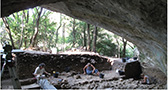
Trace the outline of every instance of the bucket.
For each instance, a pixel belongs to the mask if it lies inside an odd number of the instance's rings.
[[[55,73],[53,73],[54,78],[57,78],[59,73],[57,72]]]
[[[100,73],[99,76],[100,78],[104,78],[104,74]]]

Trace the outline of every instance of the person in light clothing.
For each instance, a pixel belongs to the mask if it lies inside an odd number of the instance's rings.
[[[44,74],[50,75],[50,73],[46,72],[44,66],[45,68],[45,64],[44,63],[40,63],[42,64],[38,64],[40,65],[36,68],[34,73],[33,73],[37,80],[41,77],[46,77],[42,74],[46,73]]]
[[[40,65],[36,68],[34,73],[33,74],[36,78],[37,79],[37,83],[41,88],[46,89],[50,89],[57,90],[47,79],[47,77],[46,79],[44,73],[50,75],[52,75],[50,73],[46,72],[44,66],[45,68],[45,64],[44,63],[40,63],[42,64],[38,64]]]
[[[142,79],[143,77],[142,84],[150,84],[149,77],[147,75],[141,74]]]

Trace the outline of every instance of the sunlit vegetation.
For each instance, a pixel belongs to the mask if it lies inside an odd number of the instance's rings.
[[[88,51],[93,51],[105,56],[128,57],[132,57],[133,55],[133,51],[135,47],[134,45],[123,38],[116,35],[98,26],[92,25],[87,23],[70,17],[63,14],[56,13],[40,7],[34,7],[36,8],[21,11],[13,14],[7,17],[4,17],[0,19],[0,23],[1,29],[0,28],[1,36],[0,34],[1,44],[6,41],[10,42],[10,44],[14,47],[12,48],[21,49],[34,48],[38,48],[37,50],[45,51],[46,52],[50,50],[58,50],[55,52],[70,50],[68,49],[75,48],[87,48]]]

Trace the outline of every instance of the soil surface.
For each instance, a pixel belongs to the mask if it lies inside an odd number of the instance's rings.
[[[86,52],[81,53],[77,52],[78,53],[74,52],[72,53],[76,55],[67,55],[66,53],[58,55],[43,54],[39,53],[40,54],[34,53],[25,53],[17,55],[20,56],[17,61],[20,69],[22,72],[19,72],[20,76],[25,76],[25,77],[20,80],[22,85],[22,89],[31,89],[29,88],[35,89],[39,89],[41,88],[37,85],[35,80],[26,76],[31,75],[38,64],[38,62],[44,61],[48,66],[46,70],[47,72],[48,70],[52,75],[51,71],[56,70],[54,71],[59,72],[58,78],[54,78],[53,76],[48,77],[48,79],[52,85],[53,85],[58,89],[166,89],[167,79],[167,78],[160,70],[155,67],[152,67],[146,64],[141,63],[143,69],[143,73],[149,76],[152,80],[150,85],[142,84],[141,83],[141,79],[135,80],[132,78],[127,79],[123,79],[124,76],[120,76],[116,71],[117,69],[124,70],[125,65],[120,58],[115,58],[103,57],[95,53],[91,53],[86,55]],[[99,76],[95,75],[84,75],[82,71],[83,68],[87,63],[92,61],[93,62],[95,66],[100,72],[104,74],[104,78],[100,78]],[[6,79],[2,79],[1,84],[1,88],[4,89],[11,89],[13,88],[11,80],[8,78]],[[66,73],[63,69],[59,71],[59,68],[63,68],[67,66],[68,65],[74,68],[69,70],[71,71]],[[26,70],[22,67],[28,67],[29,71],[23,71]],[[63,62],[67,60],[67,63]],[[51,70],[52,68],[54,69],[49,71],[50,68]],[[30,69],[29,65],[30,66],[32,67]],[[60,66],[58,69],[58,65]],[[27,62],[24,64],[22,63]],[[55,65],[52,64],[55,63]],[[34,63],[31,62],[36,62]]]
[[[136,80],[135,80],[132,78],[127,79],[123,79],[124,76],[120,76],[117,72],[116,74],[116,69],[118,68],[122,69],[123,65],[120,59],[117,60],[116,58],[112,58],[109,60],[115,60],[111,63],[113,64],[112,69],[113,70],[104,70],[99,72],[102,73],[105,75],[104,78],[100,78],[99,76],[95,75],[84,75],[83,73],[75,72],[77,71],[63,72],[59,73],[58,77],[56,78],[55,78],[52,76],[48,77],[49,82],[53,85],[58,89],[164,89],[166,88],[166,84],[159,82],[159,79],[157,80],[158,81],[149,85],[143,84],[141,84],[142,79]],[[12,89],[13,87],[11,82],[8,78],[7,80],[2,80],[2,89]],[[27,89],[27,88],[40,89],[40,88],[34,81],[33,83],[26,85],[22,85],[22,88]],[[31,81],[30,79],[29,81]],[[153,69],[154,71],[154,68]]]
[[[99,76],[93,75],[89,75],[79,74],[74,71],[68,72],[69,73],[64,72],[60,73],[57,79],[52,76],[51,75],[48,79],[52,85],[53,85],[58,89],[164,89],[165,87],[165,85],[156,83],[157,84],[152,84],[148,85],[144,84],[141,84],[141,80],[143,79],[135,80],[133,78],[127,79],[123,79],[121,75],[120,77],[114,70],[108,70],[100,72],[103,73],[105,75],[104,78],[100,78]],[[13,88],[12,84],[10,80],[3,80],[2,83],[2,89],[11,89]],[[41,88],[35,83],[34,83],[30,85],[24,85],[21,87],[25,89],[25,87],[28,88]]]

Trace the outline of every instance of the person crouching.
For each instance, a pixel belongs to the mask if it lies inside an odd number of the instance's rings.
[[[45,64],[44,63],[40,63],[42,64],[38,64],[40,65],[36,68],[34,73],[33,74],[36,78],[38,81],[39,77],[43,76],[44,73],[48,75],[52,75],[50,73],[46,72],[44,66],[45,68]]]
[[[92,75],[96,75],[94,74],[99,75],[99,73],[98,69],[96,69],[91,63],[87,63],[89,64],[85,65],[84,69],[83,67],[84,74]]]

